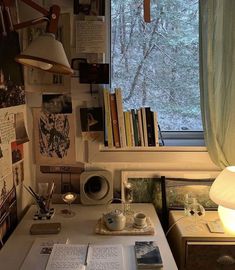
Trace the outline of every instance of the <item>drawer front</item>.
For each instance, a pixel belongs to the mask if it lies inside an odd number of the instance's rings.
[[[186,242],[185,259],[185,270],[197,270],[201,269],[216,270],[235,270],[235,242]]]

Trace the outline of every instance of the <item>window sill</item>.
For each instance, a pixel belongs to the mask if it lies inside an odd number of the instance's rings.
[[[207,170],[216,170],[218,169],[213,163],[210,158],[208,153],[206,147],[184,146],[177,146],[143,147],[123,148],[125,149],[117,148],[111,148],[105,147],[101,144],[94,142],[89,141],[87,145],[87,162],[91,164],[96,163],[102,163],[106,164],[111,163],[121,163],[128,167],[130,163],[134,164],[135,163],[143,169],[151,165],[149,164],[154,164],[154,167],[159,168],[165,167],[171,169],[187,168],[190,170],[196,169]]]
[[[102,145],[99,146],[99,151],[102,152],[141,152],[145,153],[152,152],[207,152],[207,148],[204,146],[168,146],[150,147],[135,147],[117,148],[109,148]]]

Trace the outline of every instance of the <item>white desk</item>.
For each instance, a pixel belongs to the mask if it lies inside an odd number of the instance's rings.
[[[77,204],[72,206],[72,208],[76,213],[75,217],[71,218],[65,218],[60,214],[60,210],[65,208],[65,205],[54,205],[56,212],[51,222],[59,222],[63,225],[60,234],[48,235],[30,235],[29,230],[32,223],[49,222],[51,221],[36,221],[32,219],[35,212],[36,207],[32,206],[19,224],[16,229],[0,252],[0,270],[18,270],[31,247],[35,238],[68,238],[70,243],[79,244],[95,243],[104,244],[122,244],[124,249],[124,259],[126,266],[126,270],[136,270],[135,258],[133,245],[135,241],[148,240],[157,241],[161,254],[163,260],[164,270],[177,270],[177,268],[160,223],[152,204],[132,204],[133,210],[137,212],[141,211],[150,217],[155,227],[156,232],[154,236],[149,235],[141,236],[121,236],[99,235],[94,233],[95,226],[98,220],[101,216],[107,210],[105,206],[85,206]]]

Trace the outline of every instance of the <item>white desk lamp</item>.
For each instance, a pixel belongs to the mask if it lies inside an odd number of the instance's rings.
[[[15,24],[14,25],[12,21],[10,12],[10,8],[15,0],[0,0],[0,6],[2,5],[3,14],[8,14],[3,22],[4,23],[9,24],[10,31],[13,31],[27,27],[44,22],[47,22],[46,29],[46,33],[40,36],[33,41],[31,43],[22,53],[14,59],[21,64],[41,69],[42,70],[54,73],[66,75],[70,75],[74,72],[71,68],[64,50],[62,43],[55,39],[55,34],[57,29],[60,12],[60,7],[56,5],[52,5],[49,10],[47,10],[31,0],[20,0],[29,6],[33,9],[38,11],[43,15],[42,17],[27,21]]]
[[[219,205],[218,210],[219,216],[221,220],[226,231],[232,234],[235,234],[235,166],[229,166],[224,169],[217,177],[211,187],[209,195],[212,200],[217,204]]]

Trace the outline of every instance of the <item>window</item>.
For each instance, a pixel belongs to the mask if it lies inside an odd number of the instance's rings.
[[[199,0],[155,0],[151,1],[151,23],[144,23],[143,18],[143,0],[111,0],[111,64],[112,88],[121,87],[123,94],[124,109],[126,110],[148,106],[154,111],[158,112],[159,123],[162,131],[166,134],[167,132],[175,134],[181,132],[185,135],[189,131],[196,131],[202,135],[202,128],[200,106],[199,69]]]

